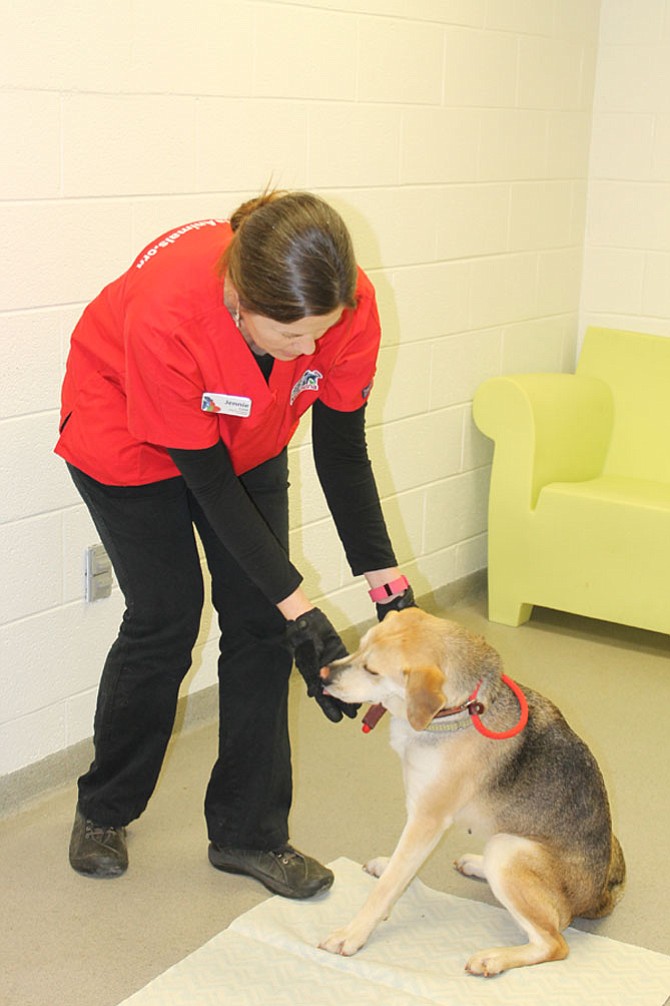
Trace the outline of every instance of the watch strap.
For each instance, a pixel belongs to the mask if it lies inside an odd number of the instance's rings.
[[[373,588],[368,591],[371,600],[376,603],[382,602],[392,596],[403,592],[410,586],[406,576],[402,575],[399,578],[377,587]]]

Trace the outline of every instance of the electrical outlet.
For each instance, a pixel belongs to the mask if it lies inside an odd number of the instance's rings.
[[[112,585],[112,567],[111,562],[102,544],[87,547],[85,555],[85,602],[92,602],[110,596]]]

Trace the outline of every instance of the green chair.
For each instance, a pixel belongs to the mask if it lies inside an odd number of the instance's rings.
[[[489,619],[516,627],[530,617],[533,604],[666,633],[670,632],[670,338],[601,328],[588,328],[575,374],[531,374],[502,376],[485,381],[476,392],[473,409],[478,428],[495,442],[489,502]]]

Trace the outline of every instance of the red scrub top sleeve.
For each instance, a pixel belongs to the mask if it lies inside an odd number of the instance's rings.
[[[374,289],[364,276],[365,282],[361,289],[357,307],[352,313],[349,330],[341,351],[327,377],[320,400],[331,409],[343,412],[359,409],[367,400],[372,387],[381,339],[381,330]]]

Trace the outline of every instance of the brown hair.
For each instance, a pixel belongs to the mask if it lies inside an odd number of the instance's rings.
[[[219,274],[228,276],[237,291],[242,308],[287,324],[309,316],[327,315],[342,306],[355,307],[357,269],[350,235],[340,215],[318,196],[304,192],[286,192],[273,190],[242,204],[232,215],[230,221],[234,236],[218,263]]]

